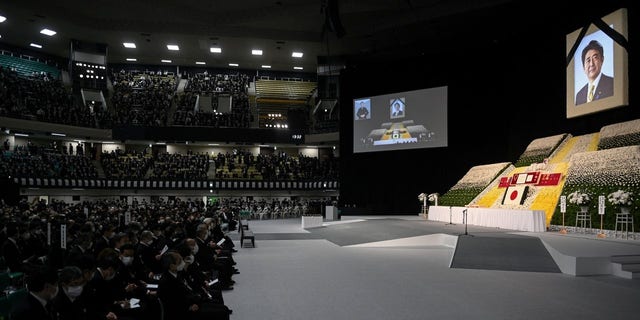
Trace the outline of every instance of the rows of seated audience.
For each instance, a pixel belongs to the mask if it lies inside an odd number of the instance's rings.
[[[60,143],[54,140],[47,145],[35,145],[29,140],[27,145],[10,146],[7,138],[0,156],[0,177],[49,178],[90,179],[102,178],[124,180],[177,180],[181,181],[224,180],[240,179],[245,180],[295,181],[338,180],[338,159],[311,157],[301,154],[294,156],[284,153],[254,155],[247,151],[235,149],[231,152],[219,153],[215,156],[204,153],[188,151],[184,154],[160,152],[154,155],[146,148],[137,151],[117,149],[103,152],[99,155],[99,163],[92,161],[98,158],[96,147],[85,143],[70,144]],[[98,176],[99,171],[103,172],[105,176]]]
[[[105,176],[108,179],[141,179],[145,178],[148,171],[152,164],[152,157],[147,155],[145,151],[139,152],[117,149],[110,152],[102,152],[100,159]]]
[[[210,74],[205,71],[204,73],[187,74],[183,77],[188,80],[183,92],[178,99],[176,112],[174,114],[173,125],[221,127],[231,127],[240,128],[249,127],[253,119],[252,115],[250,111],[247,89],[250,81],[249,76],[245,74]],[[201,110],[196,106],[197,96],[201,94],[207,94],[213,96],[212,101],[216,101],[219,94],[229,94],[232,102],[231,113],[220,113],[217,107],[213,107],[213,112]]]
[[[240,73],[231,74],[185,73],[181,76],[187,81],[183,92],[177,94],[178,77],[172,73],[147,71],[142,72],[121,70],[118,72],[112,71],[109,76],[113,84],[113,91],[109,93],[105,92],[109,106],[102,106],[101,102],[81,101],[80,97],[74,97],[70,89],[65,87],[62,81],[46,75],[23,76],[8,68],[0,66],[0,116],[86,127],[107,129],[124,126],[166,126],[171,125],[240,128],[247,128],[254,125],[254,114],[251,110],[249,102],[248,89],[251,79],[249,75]],[[213,101],[217,101],[217,96],[223,94],[231,96],[232,103],[230,112],[220,112],[214,104],[213,111],[205,110],[196,107],[196,96],[203,94],[213,95]],[[169,114],[174,103],[175,111]]]
[[[81,179],[98,178],[96,167],[91,163],[91,158],[83,154],[82,147],[78,147],[75,156],[74,154],[60,151],[54,143],[48,148],[26,145],[28,146],[17,146],[12,150],[3,150],[0,159],[0,177],[7,177],[51,178],[64,178]]]
[[[275,154],[262,154],[255,156],[246,151],[237,150],[237,152],[218,154],[215,159],[216,169],[216,176],[225,179],[255,179],[258,177],[264,180],[298,180],[337,179],[338,175],[338,161],[336,158],[322,159],[315,157],[310,157],[300,154],[296,157],[283,152]]]
[[[207,180],[207,175],[209,168],[209,158],[207,154],[196,154],[188,153],[184,155],[176,153],[172,154],[167,153],[158,154],[154,161],[149,178],[153,180],[174,180],[174,179],[187,181],[196,180]]]
[[[176,79],[173,74],[169,75],[152,73],[138,73],[126,72],[124,70],[112,74],[112,78],[114,91],[111,100],[114,110],[112,114],[114,126],[125,126],[129,125],[138,126],[167,126],[168,113],[172,103],[177,85]]]
[[[96,127],[96,113],[88,109],[82,104],[76,104],[71,93],[60,80],[38,77],[23,78],[16,73],[0,66],[0,116],[77,126]]]
[[[228,206],[217,204],[206,206],[200,201],[174,199],[170,201],[142,202],[133,201],[130,205],[123,201],[109,200],[72,204],[56,201],[47,204],[42,201],[27,203],[25,199],[13,207],[0,202],[1,224],[7,227],[0,233],[0,240],[6,272],[23,273],[26,284],[13,283],[2,291],[10,295],[18,291],[30,291],[11,306],[11,319],[125,319],[138,320],[173,319],[228,319],[232,311],[225,305],[223,292],[234,289],[233,275],[239,273],[232,253],[237,252],[231,238],[225,232],[233,231],[238,218]],[[47,242],[47,224],[57,232],[65,224],[67,237],[57,237],[54,231]],[[124,215],[132,217],[127,221],[123,220]]]

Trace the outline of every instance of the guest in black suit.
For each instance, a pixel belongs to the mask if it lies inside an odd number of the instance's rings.
[[[102,251],[97,258],[97,267],[93,277],[87,284],[84,289],[87,295],[87,310],[91,319],[106,319],[108,320],[123,319],[124,310],[130,307],[128,301],[124,300],[120,293],[119,289],[113,280],[116,276],[119,265],[119,254],[113,249],[107,248]]]
[[[55,271],[45,267],[36,267],[27,274],[26,284],[29,290],[28,294],[21,300],[16,303],[12,308],[10,319],[15,320],[55,320],[52,300],[58,295],[58,277]]]
[[[160,251],[154,244],[154,236],[152,232],[148,230],[146,230],[141,233],[139,244],[138,242],[136,253],[142,270],[145,275],[146,273],[146,278],[140,278],[143,279],[151,279],[156,274],[160,274],[162,271],[159,258],[160,258]]]
[[[5,262],[7,266],[11,272],[23,272],[23,255],[21,250],[18,244],[20,237],[19,227],[17,223],[11,221],[6,227],[7,239],[3,242],[2,247],[2,254],[4,258]]]
[[[160,281],[158,290],[159,296],[164,308],[164,319],[204,319],[229,319],[230,310],[225,305],[211,303],[206,301],[189,286],[181,274],[185,267],[185,263],[179,253],[174,251],[167,251],[162,258],[162,263],[164,270],[163,275]]]
[[[93,246],[94,250],[94,254],[97,256],[103,249],[112,247],[111,243],[111,239],[115,234],[115,226],[108,224],[102,225],[101,236],[96,239]]]
[[[197,227],[196,236],[195,240],[196,240],[198,249],[195,255],[195,259],[202,267],[207,272],[212,272],[214,271],[218,273],[218,278],[221,282],[222,290],[231,290],[234,282],[231,278],[234,272],[232,263],[232,260],[228,259],[218,258],[218,254],[216,252],[217,245],[210,239],[210,232],[206,224],[202,223]]]
[[[614,83],[613,78],[602,73],[602,67],[604,60],[604,51],[602,46],[597,40],[593,40],[582,50],[582,61],[585,74],[588,79],[588,83],[583,86],[576,95],[575,104],[579,105],[600,99],[612,96],[614,93]]]
[[[89,319],[85,302],[86,296],[82,294],[86,282],[82,270],[75,266],[66,266],[59,271],[59,293],[53,301],[53,303],[57,316],[57,320],[80,320]]]

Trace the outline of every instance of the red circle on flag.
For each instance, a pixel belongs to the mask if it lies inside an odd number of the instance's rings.
[[[515,200],[517,198],[518,194],[518,190],[513,190],[510,195],[510,200]]]

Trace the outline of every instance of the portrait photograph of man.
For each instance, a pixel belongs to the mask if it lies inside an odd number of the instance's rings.
[[[611,40],[605,37],[598,37],[594,34],[596,36],[583,39],[581,45],[576,52],[575,59],[575,90],[576,88],[575,105],[577,106],[597,100],[606,98],[614,95],[613,61],[612,46]]]
[[[405,117],[405,107],[404,98],[400,98],[398,99],[392,99],[391,101],[390,114],[390,118],[394,119],[395,118],[401,118]]]

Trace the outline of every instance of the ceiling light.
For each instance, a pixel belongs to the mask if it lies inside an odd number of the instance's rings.
[[[303,57],[303,53],[301,52],[292,52],[292,57],[296,58],[300,58]]]
[[[173,61],[164,59],[162,60],[161,61],[161,62],[166,63],[170,63]]]
[[[211,53],[221,53],[222,51],[220,47],[211,47],[210,50]]]
[[[42,48],[42,46],[38,44],[32,43],[30,43],[30,46],[33,47],[38,48]]]
[[[52,36],[56,34],[58,32],[45,28],[40,31],[41,34],[44,34],[48,36]]]
[[[29,137],[29,134],[18,133],[14,133],[14,136],[27,137]]]
[[[136,48],[136,44],[135,43],[125,42],[124,41],[123,46],[126,48]]]
[[[177,51],[179,50],[179,46],[177,45],[168,44],[167,47],[168,50]]]
[[[198,65],[204,65],[207,63],[200,61],[196,61],[195,64]]]
[[[54,136],[66,137],[66,134],[62,133],[58,133],[52,132],[51,135]]]
[[[303,67],[296,67],[298,66],[294,67],[295,70],[303,70]]]
[[[101,143],[106,144],[112,144],[115,142],[113,141],[104,141]]]
[[[135,58],[126,58],[126,61],[134,62],[138,60]]]
[[[232,67],[237,67],[240,66],[236,63],[229,63],[228,65]]]
[[[207,145],[212,146],[219,146],[219,144],[217,143],[210,143]]]
[[[262,65],[261,67],[267,69],[272,67],[269,65]]]
[[[262,50],[257,49],[253,49],[252,51],[252,55],[261,55],[263,54]]]
[[[4,22],[5,20],[6,22],[6,17],[5,17],[1,15],[0,16],[0,23]]]

